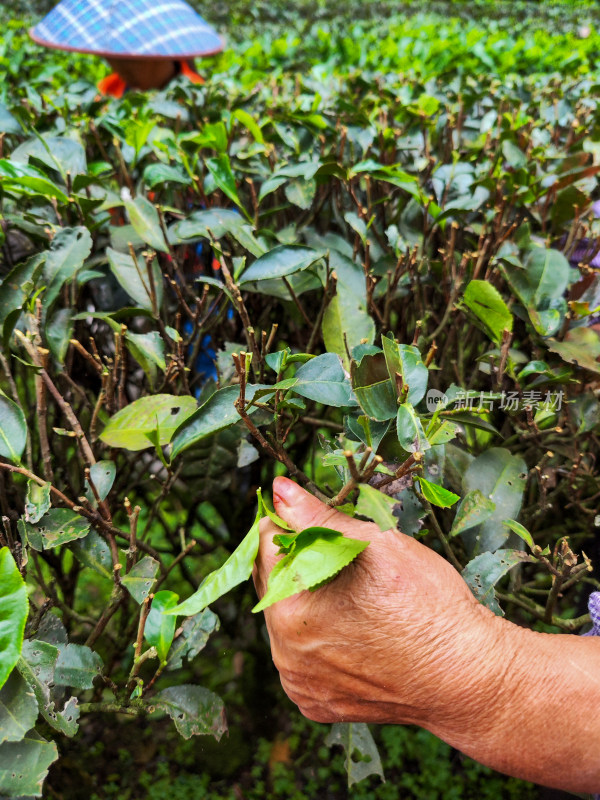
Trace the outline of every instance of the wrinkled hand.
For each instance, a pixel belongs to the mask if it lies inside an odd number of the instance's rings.
[[[279,671],[284,690],[304,715],[319,722],[354,721],[416,723],[437,731],[469,724],[477,713],[471,700],[477,696],[480,705],[492,699],[498,687],[495,680],[481,682],[491,648],[498,648],[502,637],[493,614],[476,601],[464,581],[452,566],[428,547],[397,531],[381,532],[375,524],[359,521],[330,508],[286,478],[276,478],[273,488],[275,511],[296,530],[318,525],[336,529],[348,536],[371,542],[364,552],[333,581],[314,592],[304,591],[265,610],[274,663]],[[261,523],[261,542],[253,577],[260,598],[266,591],[269,573],[279,558],[271,537],[280,530],[266,517]]]

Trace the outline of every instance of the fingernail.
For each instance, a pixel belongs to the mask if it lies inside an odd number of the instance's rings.
[[[287,505],[291,503],[296,486],[293,482],[288,479],[281,477],[275,479],[273,486],[273,493],[274,501]]]

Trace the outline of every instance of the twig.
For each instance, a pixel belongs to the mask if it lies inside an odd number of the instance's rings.
[[[83,430],[69,403],[65,401],[48,374],[43,365],[41,358],[32,342],[23,334],[17,329],[15,334],[24,346],[34,363],[39,368],[39,373],[55,401],[67,419],[74,433],[75,433],[83,455],[88,465],[92,465],[96,463],[95,457]]]
[[[165,570],[165,571],[158,579],[155,584],[154,591],[156,592],[173,569],[190,553],[197,543],[193,538],[186,546],[169,565]]]

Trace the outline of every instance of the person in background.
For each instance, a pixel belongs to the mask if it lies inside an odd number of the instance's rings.
[[[98,87],[101,94],[120,98],[129,89],[147,90],[164,88],[173,78],[182,75],[194,83],[204,83],[203,79],[194,69],[193,58],[214,55],[224,48],[223,40],[209,24],[183,0],[170,0],[162,2],[155,0],[62,0],[28,33],[35,42],[44,46],[75,52],[87,53],[105,58],[114,71],[100,82]]]

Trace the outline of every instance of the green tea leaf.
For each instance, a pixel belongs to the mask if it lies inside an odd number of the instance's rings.
[[[505,525],[506,525],[524,541],[532,550],[535,546],[535,543],[531,534],[522,524],[515,520],[508,519],[503,521]]]
[[[361,552],[368,546],[369,542],[350,538],[337,531],[320,527],[314,527],[305,530],[298,534],[292,551],[278,562],[270,573],[267,591],[262,600],[251,610],[256,613],[281,600],[307,589],[316,588],[324,582],[331,579],[353,560]]]
[[[92,238],[87,228],[80,226],[70,228],[64,228],[58,231],[47,254],[43,272],[44,280],[47,286],[44,296],[44,303],[47,308],[52,305],[58,296],[62,287],[67,281],[71,281],[91,253],[92,245]]]
[[[160,163],[150,164],[144,169],[143,178],[148,187],[152,189],[158,185],[169,182],[178,184],[189,185],[193,182],[191,179],[181,168]]]
[[[398,522],[396,517],[393,513],[393,509],[397,505],[397,501],[393,498],[367,484],[362,483],[359,487],[359,495],[356,507],[356,512],[361,515],[373,520],[380,528],[383,531],[397,528]]]
[[[229,157],[226,153],[219,156],[207,159],[205,162],[207,168],[212,176],[217,187],[239,207],[243,210],[242,204],[238,194],[234,175],[233,174]]]
[[[173,436],[171,456],[173,460],[185,450],[221,430],[240,421],[240,416],[234,405],[235,400],[239,397],[239,385],[225,386],[215,392],[180,425]],[[270,387],[249,384],[246,388],[246,399],[249,403],[258,391]],[[246,413],[252,415],[258,408],[250,406]]]
[[[390,379],[385,358],[383,353],[376,353],[363,355],[359,362],[353,361],[351,365],[351,373],[352,385],[358,401],[367,416],[381,422],[390,420],[396,417],[398,408],[395,382]]]
[[[4,276],[0,284],[0,333],[5,338],[11,333],[16,322],[15,313],[21,309],[27,298],[33,290],[42,272],[46,257],[46,253],[35,255],[12,269],[8,274]],[[9,319],[14,319],[11,324]]]
[[[176,616],[166,616],[163,612],[176,606],[179,596],[171,591],[163,590],[156,593],[153,598],[151,607],[146,622],[144,630],[144,637],[149,644],[155,647],[161,664],[166,664],[167,655],[174,637],[176,622]]]
[[[471,280],[466,289],[462,300],[483,324],[494,341],[501,344],[504,330],[512,331],[513,321],[512,315],[506,304],[496,288],[486,281],[482,280]]]
[[[345,291],[338,291],[328,305],[323,315],[322,326],[323,341],[328,352],[337,354],[341,358],[346,371],[350,371],[350,361],[347,352],[364,340],[371,344],[375,335],[375,323],[356,297]]]
[[[210,604],[250,577],[259,546],[259,524],[263,514],[263,505],[259,491],[258,496],[258,510],[253,524],[241,543],[222,566],[207,576],[202,583],[197,591],[188,599],[174,608],[166,610],[165,614],[193,615],[203,610]]]
[[[189,396],[177,396],[165,394],[159,394],[141,398],[126,406],[109,420],[100,437],[103,442],[112,447],[118,447],[131,451],[136,451],[145,449],[153,444],[148,434],[158,429],[160,433],[159,441],[162,446],[168,444],[179,426],[193,414],[197,407],[195,399]]]
[[[0,549],[0,688],[4,685],[20,656],[26,620],[28,615],[28,602],[25,584],[10,551],[6,546]]]
[[[416,406],[424,396],[427,388],[429,372],[422,359],[419,349],[413,345],[398,344],[390,337],[382,336],[382,345],[388,373],[394,387],[396,382],[396,374],[400,374],[404,387],[408,386],[408,393],[405,400]]]
[[[211,238],[220,239],[229,233],[241,246],[257,257],[264,253],[264,248],[254,236],[252,227],[238,212],[231,209],[211,208],[193,213],[187,218],[178,223],[171,229],[173,238],[180,240],[204,238]]]
[[[455,504],[461,497],[452,492],[419,476],[418,480],[420,485],[421,491],[426,500],[433,505],[443,508],[448,508]]]
[[[27,427],[25,417],[20,407],[0,390],[0,456],[5,458],[16,464],[20,464],[20,460],[27,442]]]
[[[408,452],[424,452],[430,448],[430,444],[425,434],[420,420],[411,403],[406,402],[398,407],[396,422],[398,440],[402,448]]]
[[[6,741],[20,741],[30,729],[34,726],[38,716],[38,706],[35,698],[29,690],[28,686],[17,670],[13,670],[0,691],[0,745]]]
[[[307,269],[315,264],[323,257],[323,253],[317,251],[311,248],[300,245],[279,245],[258,258],[244,272],[239,280],[239,285],[243,286],[251,282],[284,277]]]
[[[326,353],[312,359],[301,366],[295,374],[296,382],[293,388],[294,393],[323,404],[338,407],[357,405],[352,393],[350,382],[346,376],[339,356],[332,353]]]
[[[161,252],[168,252],[168,248],[163,235],[157,210],[148,199],[139,195],[135,199],[125,200],[124,204],[130,220],[133,227],[142,240],[152,247],[152,248]]]
[[[109,263],[112,272],[123,289],[132,299],[136,305],[145,310],[152,312],[153,310],[151,297],[152,293],[146,262],[141,255],[136,257],[135,262],[130,253],[121,253],[108,247],[106,253]],[[157,261],[153,260],[151,268],[153,273],[157,304],[160,309],[162,302],[163,277]]]
[[[546,344],[549,350],[558,354],[563,360],[600,375],[600,336],[595,331],[585,327],[578,327],[568,331],[562,341],[549,340]]]

